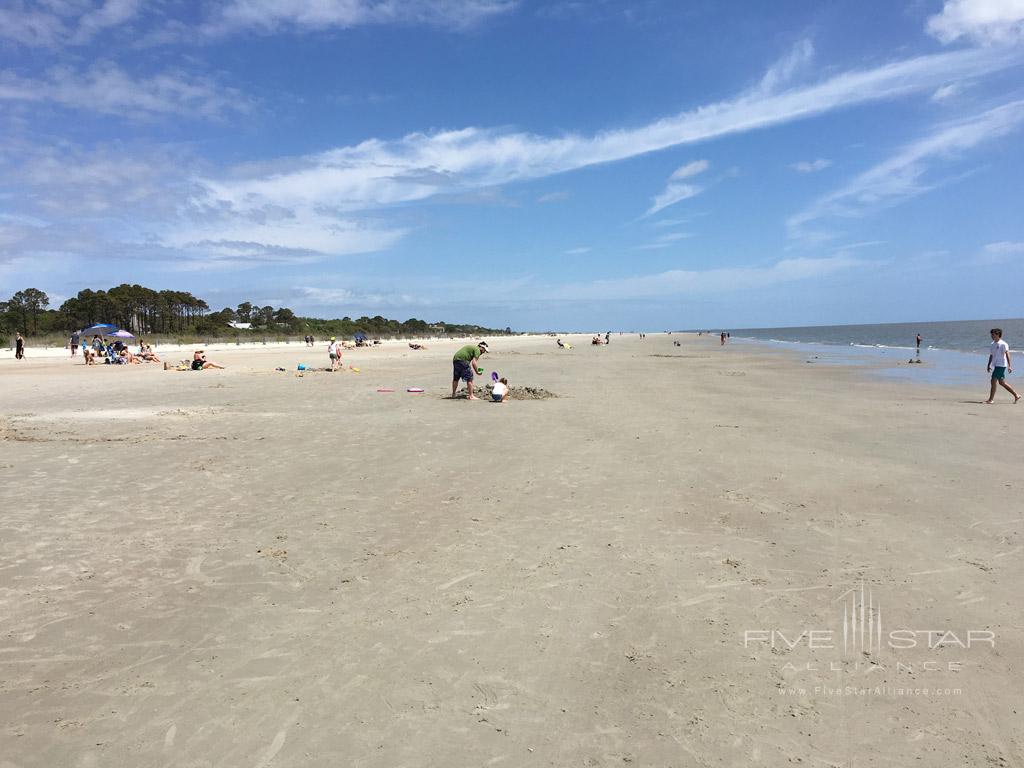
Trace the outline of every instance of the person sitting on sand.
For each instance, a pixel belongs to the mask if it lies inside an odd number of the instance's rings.
[[[503,377],[493,385],[491,394],[493,402],[502,403],[508,399],[510,391],[507,378]]]
[[[149,362],[154,362],[159,363],[163,361],[154,353],[150,345],[144,345],[139,356],[143,360]]]
[[[565,345],[564,344],[560,338],[556,339],[557,346],[562,349],[565,349]]]
[[[224,366],[206,360],[204,350],[195,350],[191,365],[191,369],[194,371],[209,369],[224,369]]]
[[[427,350],[428,348],[426,346],[416,343],[409,343],[409,347],[414,350],[419,351]]]

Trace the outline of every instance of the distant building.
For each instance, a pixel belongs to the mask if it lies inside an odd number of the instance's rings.
[[[252,327],[252,323],[230,322],[229,321],[228,325],[233,328],[241,330],[250,330]]]

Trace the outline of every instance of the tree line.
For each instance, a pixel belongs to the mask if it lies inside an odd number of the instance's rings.
[[[471,325],[440,322],[430,323],[414,318],[401,322],[380,316],[332,319],[300,317],[287,307],[260,306],[251,302],[243,302],[236,307],[212,311],[207,302],[186,291],[156,290],[139,285],[123,284],[106,290],[83,289],[54,310],[46,293],[34,287],[18,291],[5,301],[0,301],[0,330],[6,334],[17,332],[30,336],[72,333],[96,324],[110,323],[138,335],[194,335],[229,338],[257,335],[263,336],[312,335],[316,337],[335,336],[344,337],[362,333],[370,337],[429,336],[434,335],[484,335],[512,331],[509,327],[502,331]],[[249,324],[251,329],[235,329],[230,323]]]

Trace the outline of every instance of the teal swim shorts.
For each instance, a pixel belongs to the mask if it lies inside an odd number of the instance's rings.
[[[1006,376],[1006,367],[1002,366],[994,366],[993,369],[991,378],[994,380],[1004,380]]]

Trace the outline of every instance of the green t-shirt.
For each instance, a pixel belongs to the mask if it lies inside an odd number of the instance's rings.
[[[459,360],[469,362],[480,356],[480,351],[477,345],[467,345],[458,350],[453,357],[453,360]]]

